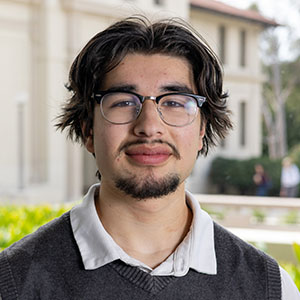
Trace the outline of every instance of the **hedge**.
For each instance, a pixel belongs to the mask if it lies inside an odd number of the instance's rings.
[[[72,205],[53,206],[47,205],[40,205],[36,206],[0,206],[0,252],[29,233],[34,232],[37,228],[55,218],[58,217],[72,207]],[[300,246],[295,243],[294,249],[299,262],[297,265],[289,264],[284,264],[283,267],[288,271],[300,290]]]
[[[296,258],[298,262],[297,264],[281,264],[281,265],[289,274],[295,283],[297,287],[299,290],[300,292],[300,245],[294,242],[293,247]]]
[[[280,189],[281,164],[281,160],[271,160],[266,157],[249,159],[245,160],[229,159],[218,157],[213,160],[209,177],[211,184],[216,187],[218,193],[228,194],[255,195],[255,186],[253,180],[254,170],[255,164],[261,164],[271,180],[271,187],[269,191],[269,196],[278,196]]]
[[[253,182],[254,168],[255,164],[261,164],[265,170],[272,182],[271,188],[269,191],[269,196],[278,196],[280,191],[280,180],[282,164],[282,159],[272,160],[267,157],[252,158],[243,160],[222,158],[223,157],[217,157],[212,163],[209,176],[210,182],[213,186],[217,188],[217,192],[221,193],[230,194],[252,195],[255,194],[255,186]],[[295,164],[300,168],[300,143],[290,150],[288,156],[290,156]]]
[[[72,205],[65,205],[53,206],[47,205],[27,206],[23,205],[21,206],[9,205],[7,206],[0,206],[0,251],[6,248],[13,243],[17,241],[26,235],[33,232],[40,227],[40,226],[61,215],[72,207]]]

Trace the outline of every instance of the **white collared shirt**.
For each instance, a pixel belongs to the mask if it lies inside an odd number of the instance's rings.
[[[79,248],[85,269],[90,270],[96,269],[105,265],[111,262],[119,259],[129,265],[138,267],[149,274],[159,276],[169,276],[173,275],[178,277],[186,275],[190,268],[202,273],[213,275],[217,275],[217,264],[214,243],[214,239],[213,222],[211,218],[206,212],[202,210],[198,202],[191,193],[186,192],[187,203],[193,212],[193,221],[189,232],[185,238],[177,248],[174,253],[167,258],[164,262],[154,269],[131,257],[117,244],[104,228],[99,218],[95,207],[94,198],[95,191],[99,184],[94,184],[89,190],[82,203],[71,210],[71,224],[75,239]],[[300,300],[300,295],[294,283],[289,276],[286,271],[280,268],[282,281],[282,300]]]

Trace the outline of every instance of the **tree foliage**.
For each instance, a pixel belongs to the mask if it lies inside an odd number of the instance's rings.
[[[264,86],[262,109],[266,130],[269,155],[272,159],[285,157],[287,151],[286,117],[285,106],[288,97],[294,85],[292,81],[287,87],[284,84],[282,69],[282,64],[279,59],[279,40],[272,30],[266,38],[267,44],[268,42],[267,54],[269,61],[265,68],[268,79]]]
[[[286,64],[287,74],[292,73],[296,80],[295,86],[290,95],[286,104],[286,113],[287,119],[286,117],[287,125],[287,138],[289,150],[300,142],[300,79],[299,75],[297,76],[300,72],[300,55],[297,60],[293,62]],[[285,79],[288,80],[288,78]]]
[[[300,90],[299,85],[300,81],[299,77],[300,69],[300,50],[295,50],[300,48],[300,39],[294,34],[293,29],[287,24],[278,28],[271,28],[264,33],[263,40],[263,61],[266,78],[263,90],[263,100],[262,107],[264,123],[265,143],[266,141],[269,157],[274,159],[283,158],[287,153],[289,149],[299,142],[300,130]],[[280,32],[284,28],[286,35],[290,37],[289,43],[291,52],[289,58],[280,56],[281,47],[285,46],[283,41],[280,36]],[[290,5],[297,5],[292,0],[290,0]],[[299,19],[300,17],[300,4],[299,6]]]
[[[26,206],[16,206],[12,205],[6,206],[2,205],[0,208],[0,251],[6,248],[15,242],[27,235],[38,229],[42,225],[57,217],[58,217],[71,208],[71,205],[52,206],[48,205]]]

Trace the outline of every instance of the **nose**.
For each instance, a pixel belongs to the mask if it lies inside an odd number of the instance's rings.
[[[156,102],[151,99],[147,99],[143,104],[142,109],[140,114],[134,123],[134,127],[133,130],[135,135],[141,137],[149,137],[162,136],[165,131],[165,125],[161,118],[160,117]]]

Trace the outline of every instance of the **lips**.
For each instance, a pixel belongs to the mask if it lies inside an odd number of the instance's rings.
[[[144,145],[141,145],[137,146],[131,147],[125,151],[126,155],[132,160],[137,163],[143,165],[158,165],[166,161],[172,153],[170,149],[168,147],[160,146],[151,147]]]

